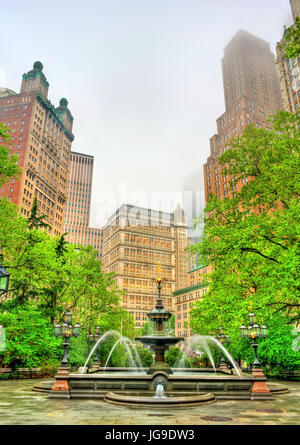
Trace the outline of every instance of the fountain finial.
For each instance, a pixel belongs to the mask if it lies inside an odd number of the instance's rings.
[[[159,260],[158,265],[158,275],[157,282],[161,283],[160,282],[162,281],[161,276],[161,264]]]

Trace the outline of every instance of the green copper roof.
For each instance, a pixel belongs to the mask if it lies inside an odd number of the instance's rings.
[[[33,69],[26,73],[22,75],[23,80],[26,80],[30,78],[34,78],[39,77],[44,84],[48,89],[49,85],[49,84],[43,72],[42,73],[43,67],[43,66],[41,62],[37,61],[33,64]]]
[[[174,296],[176,296],[193,291],[204,288],[204,287],[208,287],[208,283],[200,283],[195,285],[185,288],[181,289],[180,289],[174,292],[173,293]]]
[[[45,99],[39,94],[36,96],[39,101],[44,104],[44,106],[48,108],[57,119],[63,127],[64,131],[64,132],[68,138],[72,141],[74,140],[74,136],[65,126],[62,118],[59,112],[57,112],[57,111],[50,101]]]
[[[204,268],[208,266],[208,264],[204,264],[206,265],[200,265],[193,269],[187,272],[190,273],[191,273],[200,269]]]

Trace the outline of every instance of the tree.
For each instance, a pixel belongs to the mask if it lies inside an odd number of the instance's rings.
[[[288,58],[296,59],[300,54],[300,18],[296,16],[295,22],[293,25],[286,29],[284,34],[285,42],[285,56]]]
[[[17,177],[21,174],[21,170],[18,166],[18,158],[16,154],[11,155],[9,149],[4,145],[0,145],[0,187],[7,182],[8,182],[11,177]],[[7,146],[11,145],[11,138],[10,134],[11,130],[4,124],[0,121],[0,141],[3,139]]]
[[[0,367],[49,367],[49,363],[54,367],[59,364],[59,358],[61,354],[61,348],[60,341],[53,336],[53,328],[43,313],[37,310],[36,306],[28,305],[11,310],[10,312],[0,313],[0,324],[4,327],[6,335],[6,346],[5,351],[0,352]]]
[[[147,348],[142,346],[143,345],[137,345],[137,351],[138,353],[143,367],[150,367],[153,362],[153,355],[151,351]]]
[[[211,262],[213,270],[209,278],[210,282],[209,291],[202,300],[195,305],[191,313],[191,327],[195,333],[209,334],[219,326],[215,314],[221,314],[223,326],[229,329],[230,336],[239,331],[242,316],[245,320],[250,310],[250,300],[252,300],[254,312],[263,317],[268,324],[277,313],[283,314],[285,321],[294,325],[300,319],[299,288],[299,237],[299,182],[296,175],[299,170],[299,116],[284,112],[279,112],[270,120],[271,128],[266,129],[249,126],[240,137],[231,141],[231,147],[218,159],[224,176],[232,176],[232,189],[237,182],[242,180],[245,184],[235,197],[220,200],[212,195],[207,202],[204,234],[202,240],[192,250],[198,253],[202,261]]]
[[[28,219],[27,219],[29,231],[30,230],[34,229],[32,228],[39,229],[43,228],[47,229],[51,227],[48,223],[45,222],[46,218],[47,220],[47,215],[41,214],[39,214],[37,197],[35,194],[33,203],[30,211],[30,215]]]
[[[166,352],[165,357],[165,361],[170,367],[174,367],[174,365],[178,365],[179,361],[182,362],[182,367],[190,367],[190,364],[188,359],[184,353],[178,346],[173,346],[175,347],[172,347]]]

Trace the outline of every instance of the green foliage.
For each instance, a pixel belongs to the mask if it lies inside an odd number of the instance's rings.
[[[70,303],[73,320],[77,319],[82,327],[82,334],[79,339],[71,338],[75,349],[71,349],[70,360],[73,367],[82,366],[87,358],[87,336],[89,332],[94,332],[97,325],[101,326],[101,332],[113,329],[132,339],[136,337],[136,331],[133,316],[121,307],[120,300],[122,293],[117,287],[114,274],[108,274],[103,272],[96,250],[91,247],[76,247],[65,240],[65,234],[60,237],[52,237],[45,231],[39,229],[46,227],[44,223],[43,216],[38,214],[37,200],[35,200],[29,221],[18,213],[17,207],[7,200],[0,198],[0,250],[4,257],[4,265],[10,274],[10,282],[9,293],[5,293],[0,296],[0,313],[14,314],[18,310],[24,310],[24,319],[27,310],[30,315],[32,306],[44,316],[43,320],[48,323],[53,331],[53,320],[63,321],[67,307]],[[31,349],[32,361],[40,361],[38,349]],[[51,353],[49,358],[45,353],[45,366],[51,367]],[[119,353],[120,357],[119,362],[126,362],[124,351]],[[62,358],[62,347],[58,358]],[[44,351],[42,345],[39,351]],[[31,359],[27,358],[28,364]],[[61,338],[59,344],[63,343]],[[118,359],[114,359],[117,364]]]
[[[11,155],[8,147],[11,145],[11,138],[10,134],[11,130],[4,124],[0,121],[0,139],[4,140],[5,145],[0,145],[0,187],[7,182],[8,182],[11,177],[18,177],[21,171],[18,167],[18,158],[16,154]]]
[[[295,22],[294,24],[285,30],[285,32],[284,37],[286,42],[287,42],[285,46],[285,56],[288,58],[296,59],[300,54],[300,18],[296,16]]]
[[[299,151],[300,121],[299,116],[284,112],[278,112],[270,121],[272,128],[266,129],[249,126],[240,137],[231,142],[231,147],[219,159],[223,176],[229,175],[233,176],[232,187],[239,181],[249,179],[233,199],[225,198],[221,200],[212,195],[207,203],[204,235],[202,239],[192,250],[198,253],[202,262],[211,262],[213,270],[210,276],[210,288],[203,300],[196,303],[192,309],[190,322],[193,332],[210,335],[217,328],[221,317],[223,327],[227,328],[234,341],[230,347],[237,359],[253,352],[239,337],[240,318],[246,318],[250,310],[250,300],[253,301],[253,311],[271,325],[272,319],[278,313],[282,314],[281,322],[283,326],[287,323],[294,324],[300,319],[299,308],[299,213],[299,181],[296,176],[299,169]]]
[[[271,369],[276,372],[281,369],[289,370],[300,369],[300,352],[293,348],[293,343],[294,337],[293,332],[294,328],[291,326],[286,324],[282,316],[276,316],[271,319],[269,323],[269,334],[267,338],[260,342],[258,350],[258,356],[261,362],[267,369]]]
[[[165,356],[165,362],[171,367],[173,367],[181,352],[180,353],[180,348],[175,346],[175,347],[170,348],[166,353]]]
[[[143,367],[150,367],[153,362],[153,355],[151,351],[147,348],[142,346],[143,345],[137,345],[137,351],[138,353]]]
[[[54,337],[53,332],[53,328],[45,316],[34,306],[28,305],[9,311],[0,313],[0,324],[4,327],[6,336],[6,350],[0,353],[0,359],[1,367],[47,367],[51,366],[55,367],[59,364],[58,360],[62,352],[59,340]]]
[[[35,194],[29,217],[27,220],[28,224],[29,231],[30,230],[34,228],[37,229],[44,228],[46,229],[51,227],[48,223],[44,222],[47,220],[47,215],[41,214],[40,213],[38,209],[38,202],[37,197]]]
[[[74,315],[78,317],[81,324],[85,325],[89,329],[94,329],[103,314],[109,313],[111,317],[116,316],[116,320],[120,320],[122,310],[120,306],[120,292],[116,285],[113,274],[107,274],[103,272],[96,251],[90,247],[75,248],[75,246],[67,243],[64,237],[50,237],[47,232],[38,230],[42,225],[41,221],[32,220],[32,225],[28,228],[26,219],[18,215],[17,208],[6,200],[0,200],[1,219],[0,230],[0,248],[4,256],[5,266],[10,273],[10,292],[1,296],[0,301],[7,308],[17,306],[28,301],[37,301],[43,311],[47,313],[52,323],[56,317],[63,318],[68,302],[70,302]],[[134,335],[128,316],[124,315],[124,323],[125,331],[131,331],[129,335]]]
[[[179,361],[182,362],[182,367],[190,367],[190,364],[188,358],[186,357],[178,346],[174,346],[167,351],[165,355],[165,358],[166,364],[167,362],[170,367],[174,367],[174,365],[178,366]]]
[[[69,361],[71,369],[77,370],[78,368],[83,366],[88,357],[89,350],[88,339],[87,334],[85,330],[81,329],[81,334],[77,337],[71,337],[70,342]]]

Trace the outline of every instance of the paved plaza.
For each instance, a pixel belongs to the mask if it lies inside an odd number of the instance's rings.
[[[33,392],[31,389],[36,380],[9,380],[0,382],[0,425],[7,425],[217,425],[291,425],[300,424],[300,382],[277,382],[286,386],[291,390],[288,394],[277,395],[273,401],[218,401],[212,404],[182,409],[155,409],[135,408],[112,405],[101,401],[85,401],[48,399],[47,394]]]

